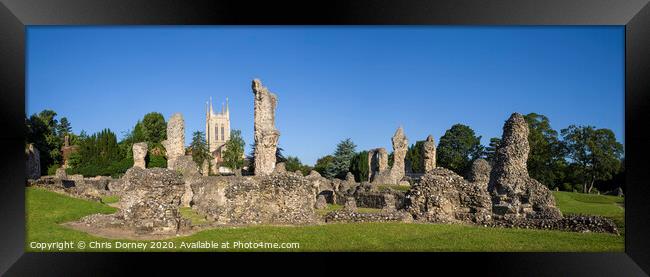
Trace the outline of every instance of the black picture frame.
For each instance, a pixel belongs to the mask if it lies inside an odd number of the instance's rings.
[[[161,0],[157,1],[119,0],[0,0],[0,121],[3,125],[0,134],[1,153],[0,168],[0,272],[9,276],[78,275],[114,275],[140,269],[152,276],[156,272],[167,273],[182,267],[184,273],[207,268],[217,274],[224,271],[236,261],[245,263],[234,268],[247,272],[251,270],[272,271],[298,271],[295,265],[307,266],[306,273],[341,274],[348,270],[370,271],[392,269],[398,274],[414,274],[413,271],[438,272],[453,270],[455,275],[472,272],[486,276],[506,275],[529,276],[645,276],[650,270],[650,192],[649,137],[646,119],[650,118],[650,8],[647,0],[621,1],[591,0],[538,0],[484,1],[477,0],[409,1],[311,1],[297,2],[203,1]],[[27,25],[106,25],[242,24],[247,25],[269,24],[274,25],[386,24],[447,25],[625,25],[625,104],[626,232],[624,253],[351,253],[317,254],[159,253],[25,253],[24,119],[25,113],[25,31]],[[351,266],[344,271],[339,266]]]

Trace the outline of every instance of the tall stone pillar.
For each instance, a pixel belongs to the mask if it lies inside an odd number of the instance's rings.
[[[499,147],[497,148],[493,167],[492,167],[488,183],[488,189],[493,199],[493,212],[498,215],[554,219],[563,218],[556,205],[555,199],[550,190],[538,181],[530,177],[527,170],[527,163],[530,147],[528,140],[529,129],[527,123],[522,115],[514,112],[504,125],[502,138]]]
[[[146,168],[145,162],[145,158],[148,150],[148,146],[146,142],[142,142],[138,143],[134,143],[132,147],[133,155],[134,162],[133,167]]]
[[[422,154],[423,160],[424,172],[426,173],[432,171],[436,166],[436,150],[435,143],[432,136],[430,135],[429,135],[426,140],[423,144],[423,156]]]
[[[167,124],[167,139],[161,142],[166,150],[167,161],[169,169],[174,169],[176,160],[180,157],[185,155],[184,120],[181,113],[175,113],[170,119]]]
[[[368,176],[369,182],[373,180],[375,176],[382,173],[388,169],[388,154],[385,148],[375,148],[377,149],[372,149],[368,151],[368,161],[369,169]]]
[[[397,184],[404,177],[405,173],[405,165],[404,161],[408,148],[408,141],[405,135],[402,127],[399,127],[396,132],[392,138],[392,141],[394,157],[393,165],[391,169],[391,177],[394,183]]]
[[[280,134],[274,125],[275,117],[275,111],[277,103],[277,96],[264,87],[259,79],[252,80],[252,88],[254,95],[254,129],[255,149],[254,153],[255,157],[255,175],[266,175],[271,174],[274,170],[276,162],[276,157],[277,145]]]
[[[40,178],[41,174],[40,159],[40,152],[33,144],[29,144],[25,150],[25,153],[27,157],[26,164],[26,175],[27,179],[31,179],[35,180]]]

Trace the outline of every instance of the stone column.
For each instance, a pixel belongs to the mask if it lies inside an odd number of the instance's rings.
[[[377,149],[372,149],[368,151],[368,160],[369,170],[368,174],[369,182],[373,180],[375,176],[387,170],[388,166],[388,154],[385,148],[375,148]]]
[[[202,164],[201,172],[203,176],[209,176],[209,172],[210,168],[208,159],[205,159]]]
[[[408,141],[404,134],[403,128],[399,127],[396,132],[392,138],[393,151],[394,155],[394,160],[393,165],[391,169],[391,178],[394,183],[398,184],[400,180],[404,177],[405,173],[405,166],[404,162],[407,150],[408,150]]]
[[[267,175],[273,173],[276,163],[276,157],[277,145],[280,134],[274,125],[275,117],[275,111],[277,103],[277,96],[264,87],[259,79],[254,79],[252,83],[252,88],[254,95],[254,129],[255,149],[254,153],[255,157],[255,175]]]
[[[132,147],[133,155],[134,162],[133,167],[146,168],[145,162],[145,158],[148,150],[148,146],[146,142],[142,142],[138,143],[134,143]]]
[[[537,218],[556,219],[563,218],[556,205],[555,199],[550,190],[538,181],[530,177],[527,170],[527,162],[530,149],[528,138],[529,131],[527,122],[521,114],[513,113],[504,125],[501,142],[495,153],[494,165],[491,170],[488,186],[493,202],[493,213],[501,215],[513,215],[523,217],[531,215]]]
[[[167,163],[169,169],[174,169],[176,159],[180,157],[185,155],[185,149],[184,124],[184,120],[181,113],[175,113],[170,119],[167,124],[167,139],[161,142],[166,149]]]
[[[26,166],[26,175],[27,179],[31,179],[35,180],[40,178],[41,174],[40,161],[40,152],[33,144],[29,144],[25,150],[25,153],[27,157]]]
[[[432,136],[430,135],[429,135],[426,140],[423,144],[423,153],[422,157],[423,157],[424,172],[426,173],[432,171],[436,166],[436,150],[435,143]]]

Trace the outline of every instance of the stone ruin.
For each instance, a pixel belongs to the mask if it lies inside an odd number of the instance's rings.
[[[487,185],[489,181],[490,177],[490,173],[492,169],[490,165],[486,160],[482,159],[477,159],[473,162],[468,174],[467,179],[468,181],[482,184],[487,191]]]
[[[40,151],[32,144],[28,144],[25,150],[26,160],[26,169],[25,167],[26,178],[34,180],[39,179],[41,175],[40,156]]]
[[[430,172],[434,169],[436,168],[436,148],[433,136],[429,135],[423,144],[423,148],[422,163],[424,167],[424,171],[425,173]]]
[[[317,222],[314,209],[317,202],[316,189],[308,178],[294,173],[287,172],[285,173],[273,173],[268,175],[236,177],[235,176],[215,177],[200,183],[192,184],[194,195],[192,200],[193,208],[205,215],[211,220],[219,224],[305,224]]]
[[[317,198],[315,206],[316,209],[324,209],[328,206],[327,205],[326,199],[324,195],[318,195]]]
[[[62,161],[63,161],[62,167],[64,168],[68,168],[69,166],[69,158],[71,154],[76,152],[80,149],[78,145],[70,145],[70,139],[69,135],[65,135],[64,138],[64,144],[61,148]]]
[[[148,146],[146,142],[142,142],[138,143],[134,143],[132,147],[134,164],[133,163],[133,167],[146,168],[145,162],[145,158],[147,154]]]
[[[95,214],[83,218],[79,223],[101,228],[117,228],[129,230],[137,234],[175,234],[185,228],[189,228],[189,221],[181,217],[179,210],[182,196],[185,190],[183,179],[174,171],[161,168],[144,169],[137,167],[129,169],[113,188],[118,188],[121,196],[120,209],[116,214]]]
[[[278,163],[275,166],[274,172],[277,173],[286,173],[286,164],[282,162]]]
[[[344,205],[344,211],[351,212],[356,212],[357,210],[356,199],[353,197],[348,197],[345,202]]]
[[[408,150],[408,141],[405,135],[402,127],[399,127],[392,138],[393,152],[393,156],[394,158],[392,167],[388,170],[377,173],[372,180],[372,183],[381,185],[386,184],[399,184],[402,179],[405,175],[405,162],[404,162],[407,150]]]
[[[178,113],[174,113],[168,122],[166,131],[167,133],[167,139],[161,142],[165,148],[166,152],[167,162],[168,168],[172,170],[176,168],[176,162],[178,158],[185,155],[185,147],[184,120],[182,114]]]
[[[375,148],[377,149],[372,149],[368,151],[368,164],[369,166],[368,179],[372,181],[376,176],[385,172],[388,168],[388,154],[385,148]]]
[[[494,165],[491,171],[488,187],[493,203],[493,211],[496,215],[507,218],[517,217],[559,219],[563,217],[556,206],[555,199],[550,190],[545,186],[528,175],[527,166],[527,160],[530,149],[528,139],[528,124],[520,113],[513,113],[504,125],[502,139],[500,144],[496,151]]]
[[[273,173],[276,163],[276,153],[278,140],[280,135],[279,131],[275,127],[275,111],[277,104],[277,96],[264,87],[259,79],[254,79],[252,83],[252,88],[254,95],[254,132],[255,148],[254,152],[255,158],[255,175],[267,175]]]
[[[488,193],[483,186],[476,183],[469,182],[462,177],[450,170],[438,167],[421,177],[420,182],[413,185],[407,195],[407,211],[413,216],[415,220],[440,223],[451,223],[466,222],[482,224],[490,221],[492,212],[491,208],[492,204]]]
[[[186,206],[207,218],[210,226],[264,224],[313,224],[319,222],[412,222],[467,223],[491,226],[606,232],[617,233],[616,227],[611,220],[598,217],[578,216],[562,217],[549,190],[527,174],[526,165],[529,150],[527,124],[521,115],[514,113],[505,125],[501,144],[497,150],[494,166],[481,159],[474,161],[466,179],[447,169],[436,166],[436,151],[433,136],[428,136],[423,146],[425,174],[414,182],[408,192],[393,190],[379,190],[375,184],[398,184],[406,178],[404,161],[409,142],[400,126],[392,138],[394,162],[392,167],[388,168],[388,154],[384,148],[369,150],[369,176],[372,183],[357,183],[349,171],[345,179],[328,179],[313,171],[306,177],[300,172],[287,172],[283,163],[276,164],[275,156],[279,134],[274,125],[274,115],[278,98],[256,79],[252,82],[255,110],[255,176],[207,176],[207,163],[202,164],[201,169],[184,150],[184,122],[181,114],[174,114],[167,125],[167,140],[163,141],[168,159],[168,169],[146,169],[144,162],[147,150],[147,144],[133,144],[134,166],[119,179],[104,178],[92,179],[77,175],[67,176],[63,170],[56,176],[45,176],[32,184],[47,186],[66,193],[98,201],[102,195],[121,195],[118,213],[110,215],[95,214],[82,219],[77,224],[102,228],[118,228],[130,230],[137,234],[178,234],[193,228],[190,221],[181,217],[179,207]],[[26,150],[28,172],[38,172],[38,151],[31,144]],[[320,219],[314,209],[327,209],[327,203],[343,205],[343,210],[329,212]],[[377,212],[360,212],[357,208],[376,208]]]

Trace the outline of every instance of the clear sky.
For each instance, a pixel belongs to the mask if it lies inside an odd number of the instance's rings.
[[[241,129],[248,154],[253,138],[253,97],[250,80],[257,77],[279,98],[275,124],[281,133],[279,144],[287,155],[298,156],[304,163],[313,164],[319,157],[332,153],[338,141],[349,137],[358,145],[357,150],[385,147],[391,152],[391,135],[402,125],[411,144],[432,134],[436,141],[455,123],[469,124],[487,145],[490,137],[500,137],[502,125],[512,112],[544,114],[550,118],[552,127],[558,131],[571,124],[586,125],[612,129],[623,143],[624,121],[624,30],[623,26],[581,27],[451,27],[421,26],[299,27],[47,27],[27,28],[27,113],[32,114],[48,108],[69,119],[76,134],[83,130],[90,134],[108,127],[120,137],[148,112],[161,112],[167,120],[175,111],[183,114],[186,126],[186,144],[190,144],[191,132],[205,129],[205,103],[212,95],[216,110],[229,97],[232,129]]]

